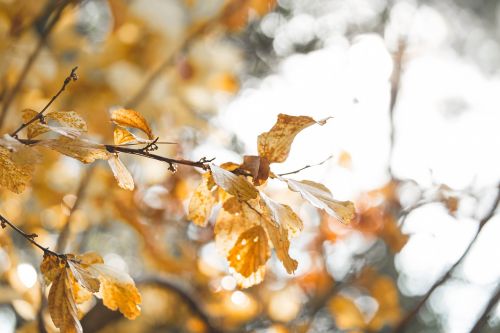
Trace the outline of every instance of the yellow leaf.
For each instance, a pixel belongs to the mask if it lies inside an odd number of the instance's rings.
[[[245,278],[250,278],[259,282],[263,280],[264,270],[262,268],[266,263],[270,256],[270,251],[268,237],[262,226],[257,225],[247,230],[241,234],[232,249],[230,250],[227,258],[231,267]],[[253,278],[252,275],[256,275]]]
[[[94,264],[90,268],[98,274],[101,285],[100,293],[105,306],[112,310],[119,310],[127,319],[135,319],[141,312],[139,305],[141,302],[141,297],[133,281],[129,275],[118,271],[108,266],[101,264]]]
[[[0,145],[0,185],[15,193],[19,193],[23,192],[25,188],[30,181],[35,168],[35,164],[33,158],[35,153],[33,148],[27,148],[12,152],[8,149]]]
[[[117,154],[114,154],[109,157],[107,161],[113,173],[115,178],[117,181],[119,186],[124,189],[132,191],[134,188],[134,181],[130,173],[123,163],[122,163]]]
[[[323,210],[330,215],[336,218],[344,224],[349,224],[355,216],[355,211],[354,204],[349,201],[338,201],[333,198],[329,189],[323,185],[309,180],[297,181],[290,179],[280,178],[281,180],[286,182],[290,190],[297,192],[306,200],[314,206]]]
[[[111,119],[115,124],[126,127],[130,127],[138,129],[142,131],[147,135],[149,139],[155,139],[151,129],[146,120],[140,113],[134,110],[126,109],[116,109],[111,112]]]
[[[95,293],[99,291],[100,287],[100,282],[97,276],[88,270],[88,266],[80,264],[77,260],[68,260],[67,262],[70,269],[76,281],[82,286],[89,291]]]
[[[84,163],[91,163],[98,159],[102,159],[107,160],[110,155],[107,151],[103,145],[93,143],[85,140],[77,139],[72,139],[65,137],[61,137],[57,139],[39,141],[38,145],[47,147],[67,156],[74,158]]]
[[[335,296],[330,300],[329,304],[329,308],[335,320],[336,325],[338,329],[345,330],[354,330],[352,329],[362,330],[366,326],[363,315],[354,303],[349,299],[343,296]]]
[[[68,270],[62,268],[54,279],[49,292],[48,301],[48,307],[50,315],[55,326],[60,329],[60,333],[82,333],[83,331],[77,316],[78,312],[73,294],[73,285]]]
[[[131,133],[123,127],[117,126],[114,130],[114,143],[115,145],[119,145],[136,141],[136,137]]]
[[[298,133],[304,129],[314,124],[324,125],[329,118],[323,119],[325,120],[316,121],[312,118],[307,116],[292,116],[284,114],[279,114],[277,121],[270,131],[262,133],[258,137],[258,152],[260,156],[268,159],[269,163],[284,162],[288,157],[293,140]]]
[[[281,204],[268,197],[268,196],[261,192],[260,193],[260,197],[262,198],[269,216],[276,226],[283,226],[288,232],[289,237],[294,237],[298,235],[303,228],[303,222],[288,205]]]
[[[40,266],[40,270],[42,274],[47,285],[49,285],[57,276],[61,272],[59,271],[65,267],[65,262],[58,257],[51,255],[44,254],[42,262]]]
[[[256,198],[258,193],[257,189],[242,176],[238,176],[229,171],[226,170],[211,163],[210,167],[215,183],[228,193],[235,196],[240,200],[245,201]]]
[[[276,254],[278,258],[283,264],[287,272],[290,274],[294,272],[297,269],[298,263],[295,259],[291,258],[289,254],[289,247],[290,245],[288,231],[281,225],[277,226],[270,218],[266,218],[264,226],[267,233],[275,250]]]
[[[210,172],[205,172],[202,177],[202,180],[196,189],[192,196],[189,205],[188,212],[188,219],[192,221],[195,224],[203,227],[206,226],[209,217],[210,217],[213,207],[216,202],[215,194],[212,190],[213,180]]]
[[[37,136],[50,131],[50,130],[47,126],[43,126],[39,121],[37,121],[27,126],[27,139],[31,139]],[[34,110],[30,109],[25,109],[23,110],[22,111],[22,118],[24,123],[27,123],[38,115],[38,112]]]

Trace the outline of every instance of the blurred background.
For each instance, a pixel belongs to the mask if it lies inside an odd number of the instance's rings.
[[[136,181],[135,192],[120,190],[104,162],[91,166],[46,150],[29,188],[19,195],[0,189],[0,213],[24,229],[39,234],[39,242],[53,248],[66,224],[71,221],[67,253],[100,252],[107,263],[133,275],[143,295],[142,316],[131,322],[107,310],[95,299],[82,306],[83,332],[454,332],[497,332],[500,328],[499,288],[500,278],[500,218],[495,215],[500,171],[500,131],[496,130],[500,120],[500,2],[493,0],[227,0],[149,0],[27,1],[1,0],[0,5],[0,84],[2,133],[9,133],[21,124],[21,109],[42,109],[75,65],[80,79],[69,87],[51,109],[77,111],[88,123],[87,139],[110,144],[114,136],[108,110],[120,105],[143,113],[161,140],[179,143],[160,147],[159,155],[195,159],[216,157],[215,163],[241,162],[243,155],[257,153],[257,135],[271,128],[279,113],[333,118],[325,126],[308,128],[296,138],[287,162],[273,167],[275,172],[286,172],[325,161],[291,176],[294,180],[309,179],[325,184],[338,199],[354,201],[358,217],[349,227],[321,213],[270,179],[265,191],[293,207],[305,223],[305,230],[291,242],[291,255],[300,263],[296,272],[289,276],[273,253],[264,282],[248,289],[239,289],[215,243],[212,218],[207,228],[199,228],[185,218],[189,198],[200,179],[198,170],[181,166],[174,174],[161,162],[135,157],[122,157]],[[57,332],[48,316],[38,267],[42,256],[21,237],[0,229],[0,332]]]

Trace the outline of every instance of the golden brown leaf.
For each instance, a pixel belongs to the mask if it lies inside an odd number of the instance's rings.
[[[202,180],[196,189],[192,196],[189,204],[189,208],[188,219],[192,221],[195,224],[203,227],[206,226],[209,217],[210,217],[213,207],[216,202],[215,194],[212,190],[213,184],[213,180],[210,172],[205,172],[202,177]]]
[[[277,226],[281,226],[285,228],[288,232],[289,237],[294,237],[298,235],[303,228],[303,222],[291,208],[287,205],[281,204],[268,197],[268,196],[261,192],[260,195],[265,205],[265,210],[267,214],[275,224]]]
[[[45,126],[38,121],[37,121],[27,126],[27,138],[30,139],[34,138],[37,136],[50,131],[50,129],[46,126]],[[38,112],[34,110],[30,109],[25,109],[23,110],[22,111],[22,118],[24,123],[27,123],[38,115]]]
[[[119,310],[127,319],[135,319],[141,312],[139,305],[141,302],[141,297],[136,287],[134,282],[129,275],[118,271],[108,266],[101,264],[94,264],[89,268],[98,275],[101,285],[100,293],[105,306],[112,310]]]
[[[215,183],[223,189],[230,194],[235,196],[240,200],[245,201],[256,198],[258,193],[257,189],[242,176],[238,176],[233,173],[211,163],[210,167]]]
[[[47,285],[49,285],[57,276],[61,272],[59,271],[65,267],[65,263],[58,257],[51,255],[44,254],[42,262],[40,266],[40,270],[42,274]]]
[[[126,127],[130,127],[138,129],[142,131],[146,134],[149,139],[154,139],[154,136],[150,127],[145,118],[138,112],[134,110],[126,109],[116,109],[111,112],[111,119],[115,124]]]
[[[328,119],[317,121],[308,116],[292,116],[284,114],[279,114],[277,121],[270,131],[262,133],[258,137],[258,150],[259,156],[267,158],[269,163],[284,162],[288,157],[293,140],[298,133],[304,129],[314,124],[324,125]]]
[[[117,154],[114,154],[109,157],[107,161],[119,186],[124,189],[132,191],[134,188],[134,181],[130,173],[123,163],[122,163]]]
[[[23,192],[25,188],[30,181],[35,168],[35,163],[33,163],[34,152],[33,148],[25,148],[18,151],[12,152],[8,149],[0,145],[0,185],[15,193],[19,193]]]
[[[295,259],[290,257],[289,252],[290,243],[289,238],[288,231],[281,225],[277,226],[270,218],[266,218],[264,226],[267,233],[275,250],[276,254],[278,258],[283,264],[286,270],[289,274],[293,273],[297,269],[298,263]]]
[[[39,141],[38,145],[47,147],[67,156],[74,158],[84,163],[91,163],[98,159],[102,159],[107,160],[110,155],[107,151],[103,145],[102,145],[79,139],[72,139],[65,137],[61,137],[57,139]]]
[[[71,138],[75,138],[87,130],[87,125],[84,119],[77,113],[73,111],[55,111],[44,115],[45,123],[42,123],[38,120],[27,126],[27,135],[28,139],[31,139],[46,132],[53,131],[64,136]],[[25,109],[22,116],[25,123],[36,117],[39,113],[30,109]],[[48,124],[51,121],[55,121],[58,125],[56,126]]]
[[[69,272],[65,267],[59,271],[59,274],[54,279],[49,292],[48,301],[48,307],[50,315],[55,326],[60,329],[60,333],[82,333],[83,331],[80,323],[78,319],[78,312],[75,301],[73,291],[73,286]]]
[[[127,130],[121,126],[117,126],[114,130],[114,143],[115,145],[119,145],[123,144],[137,141],[135,136]]]
[[[227,258],[231,267],[245,278],[254,281],[254,283],[258,283],[262,281],[265,271],[263,268],[270,256],[270,251],[268,238],[266,233],[262,226],[257,225],[247,230],[241,234],[232,249],[230,250]]]
[[[330,215],[336,218],[344,224],[349,224],[355,216],[355,211],[354,204],[349,201],[338,201],[333,198],[330,190],[323,185],[309,180],[296,181],[291,179],[279,178],[288,184],[290,190],[297,192],[306,200],[314,206],[323,210]]]

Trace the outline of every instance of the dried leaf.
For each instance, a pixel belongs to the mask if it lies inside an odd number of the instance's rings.
[[[277,227],[282,226],[287,229],[289,237],[294,237],[298,235],[303,228],[303,222],[288,205],[281,204],[268,197],[268,196],[261,192],[259,193],[265,204],[265,208],[268,212],[268,214]]]
[[[349,201],[338,201],[333,198],[329,189],[323,185],[312,181],[307,180],[297,181],[280,177],[281,180],[286,182],[292,191],[300,193],[302,197],[314,206],[323,210],[330,215],[336,218],[344,224],[349,224],[355,216],[355,211],[354,204]]]
[[[256,198],[258,193],[257,189],[242,176],[238,176],[229,171],[226,170],[211,163],[210,167],[215,183],[223,189],[230,194],[235,196],[240,200],[245,201]]]
[[[45,283],[48,285],[60,274],[60,270],[65,268],[65,263],[58,257],[51,255],[44,254],[42,262],[40,266],[40,270],[44,278]]]
[[[113,173],[115,178],[117,181],[119,186],[124,189],[132,191],[134,188],[134,181],[130,173],[123,163],[122,163],[117,154],[114,154],[109,157],[107,161]]]
[[[123,127],[117,126],[114,130],[114,143],[115,145],[119,145],[132,142],[136,142],[137,141],[135,136]]]
[[[241,169],[248,171],[252,176],[254,185],[257,186],[262,185],[269,177],[270,172],[269,161],[265,157],[246,155],[244,157],[244,161],[242,165],[241,164]]]
[[[195,224],[203,227],[206,226],[209,217],[210,217],[213,207],[216,202],[216,198],[215,193],[211,190],[214,184],[211,172],[207,172],[202,175],[202,180],[196,189],[192,196],[189,205],[188,212],[188,219],[192,221]]]
[[[30,139],[34,138],[37,136],[50,131],[50,129],[46,126],[45,126],[38,121],[37,121],[27,126],[27,138]],[[23,110],[22,111],[22,118],[24,123],[27,123],[38,115],[38,112],[34,110],[30,109],[25,109]]]
[[[105,306],[112,310],[119,310],[127,319],[135,319],[141,312],[139,305],[141,302],[141,297],[136,287],[134,282],[130,276],[111,267],[101,264],[95,264],[90,267],[90,269],[98,274],[101,285],[100,293]]]
[[[0,185],[15,193],[19,193],[23,192],[25,188],[30,181],[35,168],[34,158],[36,154],[33,148],[29,148],[27,147],[18,151],[12,152],[8,149],[0,145]]]
[[[298,133],[304,129],[314,124],[324,125],[329,118],[323,119],[325,120],[316,121],[312,118],[307,116],[292,116],[284,114],[279,114],[277,121],[270,131],[262,133],[258,137],[258,150],[259,156],[267,158],[269,163],[284,162],[288,157],[293,140]]]
[[[44,140],[39,142],[38,145],[47,147],[67,156],[74,158],[84,163],[91,163],[98,159],[102,159],[107,160],[110,155],[107,151],[103,145],[90,142],[86,140],[78,139],[72,139],[65,137],[59,137],[61,138],[50,140]]]
[[[70,274],[68,270],[64,268],[62,268],[54,279],[49,292],[48,301],[48,307],[50,315],[55,326],[60,329],[60,333],[82,333],[83,331],[80,323],[78,319],[78,312],[74,298],[73,287]]]
[[[294,272],[297,269],[298,263],[295,259],[291,258],[289,254],[289,250],[290,244],[288,232],[283,226],[277,226],[275,222],[266,217],[264,226],[267,233],[275,250],[276,254],[278,258],[283,264],[287,272],[290,274]]]
[[[140,113],[134,110],[126,109],[116,109],[111,112],[111,119],[115,124],[126,127],[130,127],[138,129],[142,131],[146,134],[149,139],[155,139],[151,129],[146,120]]]
[[[265,270],[265,265],[270,256],[269,240],[265,231],[261,226],[257,225],[247,230],[240,235],[234,246],[230,251],[227,258],[231,267],[238,273],[242,275],[246,279],[250,279],[259,283],[263,278]]]

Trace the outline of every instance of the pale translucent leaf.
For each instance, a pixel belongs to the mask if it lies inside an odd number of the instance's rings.
[[[110,155],[106,150],[104,145],[93,143],[86,140],[78,139],[72,139],[65,137],[61,137],[57,139],[39,141],[38,145],[47,147],[67,156],[74,158],[84,163],[91,163],[98,159],[102,159],[107,160]]]
[[[242,176],[238,176],[233,173],[211,163],[210,167],[215,183],[227,192],[236,197],[240,200],[245,201],[256,198],[258,193],[257,189]]]
[[[121,161],[118,156],[119,155],[114,154],[109,157],[107,161],[113,173],[115,178],[117,181],[119,186],[124,189],[132,191],[134,188],[134,181],[129,171]]]
[[[355,211],[354,204],[349,201],[338,201],[333,198],[330,190],[323,185],[309,180],[297,181],[290,179],[280,178],[281,180],[286,182],[291,190],[299,193],[306,200],[314,206],[323,210],[330,215],[336,218],[345,224],[349,224],[355,216]]]
[[[191,197],[188,209],[188,219],[192,221],[195,224],[201,226],[206,226],[209,217],[210,217],[213,207],[216,202],[216,197],[214,191],[212,191],[213,180],[210,172],[203,173],[202,179],[200,183]]]
[[[270,198],[262,192],[259,193],[264,202],[269,216],[276,226],[283,226],[288,232],[289,237],[294,237],[298,235],[303,228],[303,222],[293,210],[287,205],[281,204],[277,202]]]
[[[119,145],[132,142],[136,142],[137,141],[135,136],[123,127],[117,126],[114,130],[114,143],[115,145]]]

